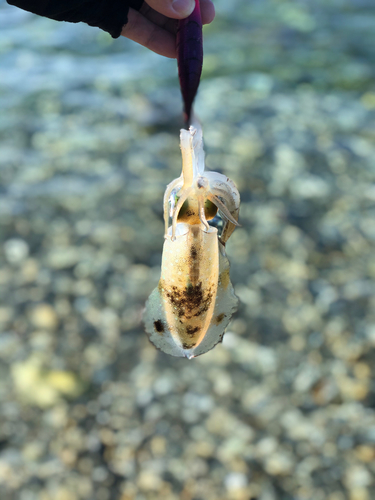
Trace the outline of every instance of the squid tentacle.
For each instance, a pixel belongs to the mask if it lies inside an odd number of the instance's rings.
[[[198,198],[198,202],[199,218],[201,222],[205,227],[208,232],[210,228],[205,215],[205,203],[204,196],[200,195]]]
[[[164,197],[163,203],[164,213],[165,233],[165,237],[168,233],[169,221],[169,200],[173,190],[174,189],[181,183],[182,183],[182,179],[181,178],[177,178],[168,185],[165,192]]]
[[[172,221],[172,241],[175,241],[176,237],[175,236],[177,223],[177,219],[182,206],[187,199],[189,195],[193,189],[193,187],[189,187],[185,189],[182,189],[182,192],[176,206],[174,210]]]
[[[219,210],[227,220],[236,226],[240,227],[240,225],[236,219],[234,218],[225,205],[217,196],[210,193],[208,193],[208,199],[217,206]]]

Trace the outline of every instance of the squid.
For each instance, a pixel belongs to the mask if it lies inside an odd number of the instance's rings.
[[[182,156],[182,175],[167,186],[164,197],[165,240],[163,248],[160,282],[148,298],[144,315],[145,328],[150,340],[157,348],[170,355],[191,359],[208,351],[221,341],[232,315],[237,308],[238,303],[229,276],[229,263],[225,251],[225,245],[238,223],[240,197],[234,182],[220,173],[205,170],[202,131],[197,121],[186,130],[181,128],[180,137],[180,144]],[[222,226],[220,233],[213,224],[219,214]]]

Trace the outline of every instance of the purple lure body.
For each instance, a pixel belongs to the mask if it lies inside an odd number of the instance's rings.
[[[195,0],[195,7],[191,15],[184,19],[179,21],[177,36],[177,43],[176,47],[177,51],[178,69],[181,91],[184,103],[184,119],[188,128],[190,124],[192,111],[192,105],[197,92],[200,80],[203,62],[203,44],[202,25],[199,0]]]

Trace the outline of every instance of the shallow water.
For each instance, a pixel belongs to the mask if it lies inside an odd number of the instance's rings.
[[[0,277],[0,415],[0,494],[2,500],[150,499],[367,500],[373,498],[375,421],[373,377],[375,336],[373,243],[375,239],[374,209],[375,71],[375,7],[371,1],[223,1],[218,1],[216,22],[205,28],[205,64],[196,109],[203,125],[208,168],[224,172],[236,181],[242,196],[240,223],[228,244],[232,281],[242,304],[220,346],[194,361],[174,359],[156,351],[148,342],[140,320],[146,298],[158,282],[163,239],[162,198],[166,184],[180,174],[179,129],[182,123],[176,63],[153,54],[124,39],[112,40],[110,36],[88,26],[57,23],[25,13],[0,1],[0,235],[2,243]]]

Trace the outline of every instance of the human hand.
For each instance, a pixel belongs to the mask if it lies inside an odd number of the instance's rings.
[[[171,58],[176,58],[176,38],[177,20],[188,17],[192,13],[195,4],[195,0],[146,0],[139,11],[129,8],[128,23],[123,27],[121,35],[130,39],[140,44],[161,55]],[[207,24],[211,23],[215,16],[215,10],[212,0],[200,0],[201,15],[203,24]]]

